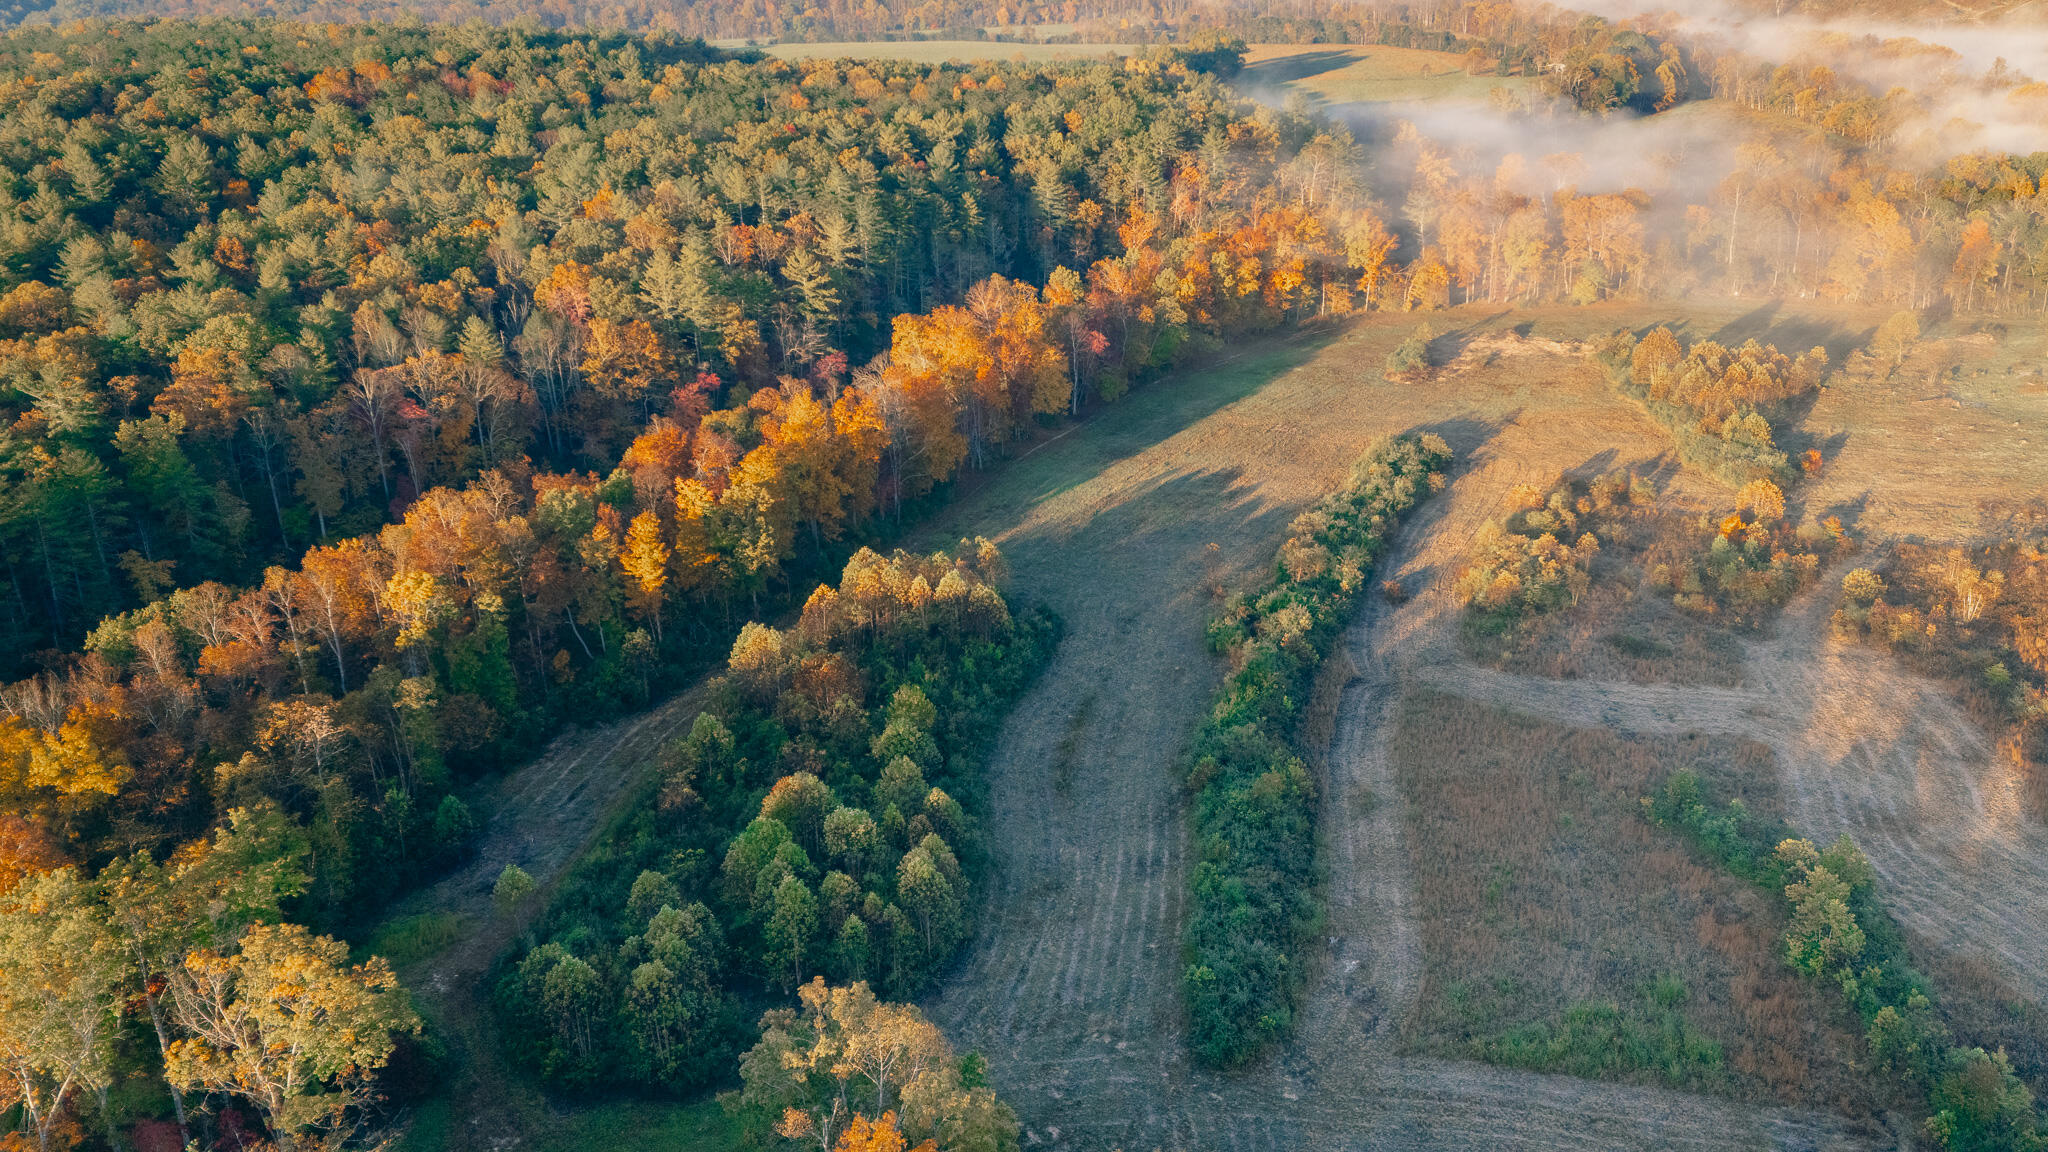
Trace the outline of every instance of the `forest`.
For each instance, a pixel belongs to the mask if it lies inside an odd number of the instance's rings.
[[[1669,448],[1661,458],[1573,459],[1503,490],[1432,588],[1402,581],[1403,523],[1431,524],[1485,437],[1444,413],[1351,436],[1306,487],[1242,517],[1273,526],[1245,560],[1207,540],[1200,612],[1174,602],[1213,663],[1160,762],[1187,855],[1182,871],[1134,872],[1180,919],[1153,946],[1173,994],[1155,1034],[1200,1077],[1256,1076],[1314,1017],[1344,908],[1327,829],[1354,809],[1325,754],[1360,669],[1354,639],[1435,595],[1488,672],[1623,601],[1648,604],[1738,654],[1818,595],[1833,637],[1955,687],[2042,808],[2041,540],[2026,513],[1968,544],[1865,543],[1813,413],[1914,380],[1960,397],[1963,362],[2048,310],[2048,153],[1917,153],[1939,85],[1879,87],[1815,60],[1764,60],[1660,17],[1623,20],[1507,5],[606,5],[400,6],[55,4],[13,8],[0,50],[0,679],[0,1117],[15,1148],[372,1147],[397,1138],[467,1069],[500,1069],[552,1108],[695,1107],[753,1148],[1009,1150],[1052,1134],[1029,1052],[960,1040],[953,989],[1040,891],[1005,873],[1019,851],[1011,748],[1098,633],[1108,608],[1048,593],[1047,535],[1015,518],[1076,489],[1031,470],[1118,421],[1184,418],[1195,388],[1243,356],[1389,333],[1347,371],[1347,413],[1459,390],[1534,343],[1465,352],[1481,326],[1524,311],[1570,329],[1571,395]],[[1882,856],[1684,775],[1658,776],[1637,828],[1750,884],[1800,978],[1831,989],[1886,1096],[1941,1148],[2038,1147],[2032,1095],[2048,1061],[1978,1043],[1880,887]],[[1741,138],[1713,157],[1638,156],[1624,182],[1572,149],[1499,155],[1445,120],[1377,118],[1244,93],[1252,45],[1368,44],[1441,54],[1495,87],[1488,114],[1528,135],[1725,113]],[[562,739],[681,700],[688,706],[557,875],[495,863],[491,793]],[[488,861],[496,949],[463,1032],[371,946],[395,906]],[[1125,56],[941,63],[886,58],[786,60],[706,39],[889,40],[935,32],[999,38],[1036,23]],[[1671,310],[1702,297],[1799,301],[1847,327],[1689,324]],[[1063,805],[1094,694],[1049,757]],[[2024,108],[2040,85],[2001,70],[1980,80]],[[1611,629],[1608,639],[1655,662],[1663,644]],[[1038,486],[968,527],[1006,483]]]

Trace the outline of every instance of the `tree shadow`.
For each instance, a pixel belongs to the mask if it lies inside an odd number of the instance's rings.
[[[1752,339],[1774,346],[1787,355],[1795,357],[1816,346],[1826,349],[1830,365],[1838,365],[1854,350],[1867,343],[1874,329],[1849,328],[1833,322],[1806,316],[1786,316],[1782,314],[1782,301],[1771,300],[1723,325],[1709,337],[1733,349]]]
[[[1280,57],[1245,66],[1238,74],[1238,82],[1245,83],[1281,86],[1294,81],[1343,69],[1363,59],[1364,54],[1354,50],[1324,50]]]
[[[1137,455],[1260,389],[1316,356],[1345,329],[1340,324],[1301,329],[1286,337],[1262,340],[1224,349],[1221,357],[1167,374],[1134,390],[1132,395],[1100,408],[1078,423],[984,472],[962,477],[940,515],[913,535],[928,542],[953,534],[989,534],[1023,520],[1029,509],[1089,481],[1117,463]]]
[[[1490,315],[1475,319],[1459,327],[1433,337],[1428,344],[1429,362],[1434,365],[1442,365],[1454,360],[1476,339],[1487,331],[1491,325],[1512,314],[1512,309],[1504,309]]]

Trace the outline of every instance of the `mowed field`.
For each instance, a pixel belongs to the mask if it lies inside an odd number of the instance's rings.
[[[1826,596],[1797,604],[1780,635],[1745,642],[1739,685],[1719,688],[1535,679],[1476,669],[1458,654],[1449,585],[1467,542],[1517,482],[1545,483],[1565,469],[1668,466],[1669,440],[1562,344],[1627,326],[1682,322],[1691,335],[1850,351],[1881,316],[1731,302],[1692,308],[1453,312],[1447,350],[1482,332],[1526,334],[1529,352],[1491,356],[1422,387],[1386,383],[1379,365],[1417,319],[1386,316],[1248,346],[1214,368],[1163,382],[1005,467],[943,515],[924,543],[984,533],[1005,547],[1020,595],[1052,604],[1070,632],[1044,682],[1020,705],[991,761],[994,870],[976,946],[927,1009],[962,1048],[981,1049],[1036,1144],[1075,1148],[1434,1147],[1855,1147],[1878,1135],[1864,1118],[1727,1098],[1769,1096],[1767,1077],[1720,1097],[1510,1070],[1430,1055],[1406,1029],[1424,995],[1429,908],[1416,894],[1408,805],[1387,741],[1405,699],[1420,688],[1560,724],[1632,735],[1750,737],[1767,746],[1788,817],[1818,840],[1846,830],[1866,845],[1900,914],[1934,955],[1969,958],[1990,996],[2041,999],[2048,941],[2048,835],[2001,809],[1987,742],[1937,686],[1826,638]],[[1436,430],[1461,453],[1453,485],[1406,529],[1390,570],[1421,593],[1399,610],[1375,600],[1348,645],[1359,674],[1345,693],[1328,778],[1329,933],[1294,1042],[1263,1065],[1229,1076],[1191,1069],[1181,1039],[1178,938],[1187,862],[1176,765],[1220,675],[1200,636],[1219,593],[1268,563],[1287,520],[1338,481],[1371,438],[1408,429]],[[1831,461],[1806,510],[1852,512],[1865,535],[1971,531],[1979,498],[2048,488],[2007,414],[2042,413],[2024,364],[1983,362],[1949,404],[1922,404],[1919,383],[1897,381],[1823,393],[1807,423]],[[1671,490],[1704,502],[1729,495],[1712,480],[1679,472]],[[1819,1084],[1778,1095],[1793,1102],[1842,1094]]]
[[[1389,46],[1264,44],[1250,46],[1235,86],[1255,95],[1282,95],[1298,91],[1329,104],[1405,103],[1432,100],[1483,102],[1494,87],[1519,88],[1531,82],[1525,77],[1469,76],[1462,55]],[[1141,44],[1103,43],[1060,44],[965,40],[775,43],[756,49],[785,60],[860,58],[899,60],[930,64],[987,60],[1035,62],[1128,55],[1145,49]],[[719,47],[746,48],[745,41],[718,41]]]
[[[1141,46],[1125,44],[1051,44],[969,40],[921,40],[856,42],[786,43],[758,46],[757,50],[784,60],[835,59],[839,58],[899,60],[927,64],[989,60],[1039,62],[1052,60],[1089,59],[1129,55]],[[745,41],[719,41],[717,47],[747,48]]]
[[[1426,101],[1484,102],[1494,87],[1516,90],[1532,82],[1526,77],[1476,76],[1467,73],[1464,58],[1460,54],[1378,45],[1310,45],[1274,44],[1250,46],[1237,86],[1252,91],[1303,92],[1330,104],[1403,103]]]

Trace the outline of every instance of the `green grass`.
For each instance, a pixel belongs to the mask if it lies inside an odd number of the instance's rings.
[[[1526,77],[1468,76],[1463,59],[1459,54],[1385,46],[1326,45],[1253,45],[1248,53],[1246,66],[1236,82],[1241,88],[1272,87],[1301,92],[1331,103],[1383,103],[1446,99],[1484,103],[1493,87],[1518,89],[1531,83]]]
[[[535,1133],[528,1152],[623,1152],[634,1149],[660,1149],[664,1152],[728,1152],[743,1145],[741,1126],[711,1096],[689,1103],[618,1101],[601,1106],[549,1111],[546,1126]],[[441,1152],[455,1144],[453,1137],[461,1118],[454,1115],[453,1101],[442,1095],[417,1108],[396,1152]]]
[[[453,912],[433,911],[402,917],[379,925],[364,943],[356,947],[357,960],[373,955],[382,957],[398,970],[436,955],[460,939],[470,928],[467,918]]]
[[[626,1149],[661,1149],[665,1152],[723,1152],[743,1146],[740,1124],[712,1098],[690,1103],[622,1102],[603,1108],[581,1110],[563,1115],[552,1129],[538,1136],[533,1145],[535,1152],[619,1152]]]

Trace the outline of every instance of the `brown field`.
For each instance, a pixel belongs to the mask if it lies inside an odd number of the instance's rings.
[[[1464,57],[1460,54],[1380,45],[1334,45],[1252,44],[1246,56],[1246,66],[1237,81],[1240,87],[1300,92],[1333,104],[1404,103],[1443,99],[1482,104],[1496,86],[1517,91],[1531,83],[1528,78],[1468,74]]]
[[[1798,978],[1777,956],[1784,925],[1780,904],[1756,887],[1697,861],[1679,839],[1645,821],[1639,803],[1679,766],[1695,771],[1720,794],[1737,795],[1766,814],[1778,807],[1770,749],[1723,737],[1626,738],[1602,729],[1566,727],[1472,704],[1441,692],[1423,691],[1403,700],[1390,747],[1408,816],[1410,866],[1422,915],[1423,988],[1403,1032],[1407,1047],[1431,1055],[1503,1058],[1519,1035],[1557,1035],[1572,1009],[1607,1005],[1653,1042],[1669,1032],[1713,1049],[1674,1060],[1624,1060],[1606,1071],[1623,1079],[1869,1114],[1871,1085],[1851,1067],[1860,1027],[1841,999]],[[1605,1049],[1579,1045],[1537,1061],[1541,1067],[1612,1058]]]

